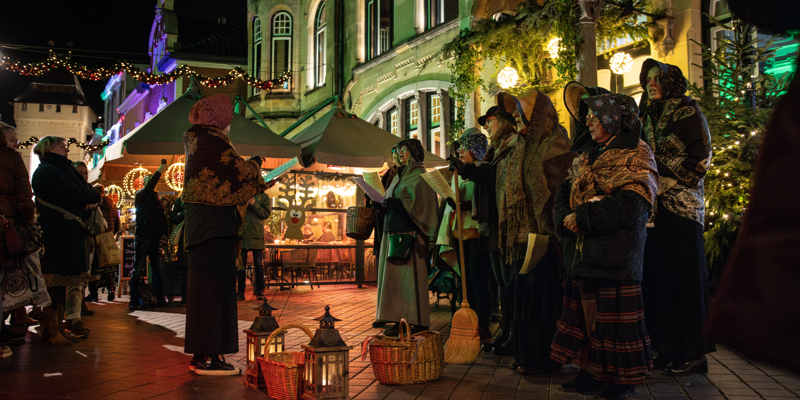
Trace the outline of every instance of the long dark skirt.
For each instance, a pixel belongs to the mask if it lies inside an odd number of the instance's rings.
[[[579,357],[587,368],[598,380],[615,382],[621,384],[640,384],[649,376],[652,369],[652,354],[650,348],[650,341],[645,327],[641,285],[636,281],[619,281],[604,279],[595,279],[593,283],[596,302],[596,316],[591,336],[587,338],[586,323],[581,303],[581,291],[577,282],[571,281],[565,290],[562,315],[557,324],[557,331],[552,344],[552,358],[561,363],[567,363]],[[587,354],[580,353],[587,350]]]
[[[651,337],[653,351],[668,358],[680,361],[692,359],[715,350],[715,345],[702,341],[701,334],[707,314],[709,305],[702,226],[696,222],[679,216],[669,211],[659,203],[654,223],[654,228],[648,228],[644,256],[642,288],[647,327]]]
[[[552,246],[539,263],[530,273],[517,276],[514,292],[514,306],[512,330],[515,347],[515,360],[524,368],[534,370],[544,370],[560,366],[550,358],[550,348],[556,329],[556,323],[561,312],[561,304],[564,293],[559,268],[560,263],[557,250]],[[518,272],[525,260],[521,259],[511,265]]]
[[[211,355],[235,353],[239,351],[236,293],[236,240],[232,238],[218,238],[208,240],[197,246],[190,248],[188,254],[188,262],[189,266],[187,295],[185,352],[189,354]]]

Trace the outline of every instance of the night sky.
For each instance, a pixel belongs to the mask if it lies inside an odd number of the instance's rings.
[[[118,61],[149,63],[148,42],[158,0],[138,0],[118,1],[86,0],[78,2],[43,0],[4,1],[0,21],[0,53],[20,62],[37,62],[48,58],[48,48],[53,48],[55,53],[66,54],[71,48],[73,61],[92,67],[111,67]],[[246,0],[175,0],[175,11],[180,16],[214,22],[221,17],[226,18],[228,24],[244,23],[246,19]],[[3,121],[13,125],[13,107],[7,103],[26,90],[33,78],[2,70],[0,74],[0,113]],[[102,115],[104,105],[100,96],[106,82],[81,80],[82,87],[95,113]],[[9,49],[10,45],[31,46],[25,50]]]

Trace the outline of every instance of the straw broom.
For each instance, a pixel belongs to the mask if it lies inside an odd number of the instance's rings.
[[[462,286],[462,294],[463,298],[460,309],[453,315],[451,333],[445,350],[444,361],[450,364],[471,364],[476,360],[481,351],[481,347],[478,328],[478,318],[476,312],[470,308],[467,296],[467,282],[462,233],[463,227],[460,200],[460,192],[458,182],[458,171],[454,171],[453,178],[455,189],[456,216],[459,247],[459,260],[461,268]]]

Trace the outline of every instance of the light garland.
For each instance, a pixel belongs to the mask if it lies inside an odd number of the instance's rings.
[[[21,74],[37,76],[56,68],[65,68],[80,78],[95,81],[104,80],[124,71],[140,82],[150,85],[160,85],[170,83],[181,77],[194,76],[202,86],[213,88],[227,85],[238,79],[244,80],[249,86],[263,90],[270,91],[277,87],[281,87],[291,76],[291,71],[287,71],[277,78],[269,80],[262,80],[252,76],[240,67],[233,68],[226,76],[209,77],[198,72],[185,65],[180,66],[171,72],[157,75],[142,71],[130,63],[122,62],[109,69],[103,68],[91,68],[54,57],[41,62],[24,64],[3,60],[0,64],[0,68]]]
[[[628,54],[624,52],[617,52],[610,60],[610,67],[612,71],[616,74],[621,75],[628,72],[632,69],[633,65],[633,61],[632,57]]]
[[[549,43],[547,47],[551,59],[557,59],[559,54],[559,52],[563,50],[563,48],[561,45],[561,39],[557,37],[558,38],[553,38]]]
[[[497,80],[500,87],[504,89],[508,89],[513,87],[517,85],[519,78],[517,71],[513,67],[506,66],[499,72]]]
[[[171,165],[166,171],[165,177],[166,183],[169,187],[175,191],[180,192],[183,188],[185,169],[185,165],[182,161]]]
[[[123,189],[116,185],[110,185],[105,188],[106,195],[114,201],[115,205],[118,209],[121,207],[124,202],[124,194]]]
[[[111,142],[105,140],[100,143],[96,145],[92,145],[88,142],[84,143],[79,142],[76,138],[70,138],[65,141],[67,141],[67,146],[74,144],[79,148],[85,151],[92,152],[100,151]],[[19,143],[19,149],[26,149],[31,146],[36,144],[41,140],[36,137],[32,137],[27,140]]]
[[[124,190],[127,195],[133,197],[138,189],[134,187],[140,184],[143,184],[144,176],[152,175],[150,171],[140,166],[128,172],[124,178],[123,185]],[[136,182],[141,179],[140,183]]]

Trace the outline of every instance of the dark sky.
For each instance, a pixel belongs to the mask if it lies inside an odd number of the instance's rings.
[[[48,58],[48,48],[72,48],[72,61],[93,67],[111,67],[120,60],[148,63],[148,42],[158,0],[130,0],[126,1],[86,0],[80,2],[45,0],[4,1],[0,23],[0,54],[22,62],[37,62]],[[175,0],[175,12],[184,17],[215,22],[220,17],[225,17],[228,24],[244,23],[246,19],[246,0]],[[2,70],[0,74],[0,113],[4,122],[13,124],[13,107],[8,104],[15,97],[25,91],[33,78]],[[81,84],[94,112],[101,116],[103,107],[100,95],[106,83],[81,80]],[[42,48],[23,50],[8,49],[6,45],[22,45]],[[53,50],[58,53],[67,53],[66,50]],[[53,41],[52,47],[47,41]]]

